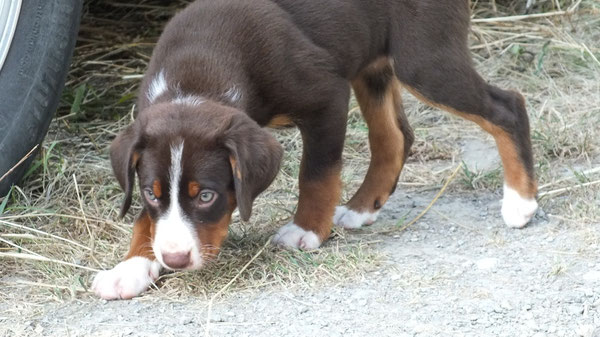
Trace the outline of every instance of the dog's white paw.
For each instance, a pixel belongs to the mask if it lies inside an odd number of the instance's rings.
[[[360,213],[350,209],[345,206],[337,206],[335,212],[333,219],[333,223],[338,226],[348,229],[354,229],[362,227],[364,225],[369,225],[375,222],[378,216],[379,211],[373,213],[365,212]]]
[[[305,230],[292,222],[291,222],[279,229],[279,230],[272,240],[274,244],[289,248],[299,248],[305,250],[310,250],[318,248],[321,244],[321,240],[319,238],[314,232]]]
[[[501,213],[507,226],[514,228],[522,228],[529,222],[534,215],[538,207],[538,205],[535,199],[526,199],[520,196],[517,191],[504,184],[504,195],[503,197]]]
[[[133,257],[116,265],[113,269],[99,272],[95,277],[92,285],[92,289],[96,295],[106,300],[121,299],[130,299],[140,294],[144,291],[158,278],[160,270],[160,264],[143,257]]]

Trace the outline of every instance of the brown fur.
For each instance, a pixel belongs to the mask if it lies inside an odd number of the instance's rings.
[[[199,184],[195,181],[192,181],[188,183],[188,194],[190,198],[194,198],[199,194],[200,190],[201,189]]]
[[[161,185],[159,180],[155,180],[152,185],[152,189],[153,193],[156,197],[157,198],[161,198],[162,196],[162,190]]]
[[[122,215],[129,209],[136,171],[141,191],[158,179],[164,192],[168,191],[169,151],[171,145],[184,141],[182,187],[194,181],[203,186],[208,183],[220,196],[209,209],[198,210],[195,189],[181,202],[185,215],[194,221],[197,230],[211,245],[218,246],[226,234],[224,219],[228,219],[230,202],[224,196],[233,194],[243,220],[250,218],[253,200],[275,179],[283,151],[275,139],[261,127],[296,125],[302,133],[303,153],[300,174],[300,194],[295,221],[302,229],[314,231],[323,240],[330,234],[332,216],[340,194],[340,172],[351,83],[354,88],[368,126],[372,158],[365,181],[348,206],[357,211],[374,211],[383,205],[393,190],[414,138],[401,105],[400,86],[405,87],[426,103],[449,111],[477,123],[495,137],[505,168],[507,183],[525,197],[533,197],[536,192],[528,119],[522,95],[487,84],[474,70],[467,43],[470,15],[468,1],[444,0],[346,0],[252,0],[197,0],[173,18],[158,41],[141,87],[136,121],[115,139],[111,147],[111,160],[116,177],[125,192]],[[157,205],[145,204],[148,218],[155,220],[166,211],[169,193],[163,193]],[[163,76],[167,90],[149,96],[153,82]],[[193,104],[177,103],[185,95],[197,96],[202,103]]]
[[[294,223],[304,229],[312,231],[323,241],[328,238],[331,231],[334,209],[339,200],[341,189],[341,183],[339,176],[340,166],[332,168],[330,172],[324,172],[320,180],[304,180],[301,175],[299,186],[300,195],[298,205],[298,209],[294,218]]]
[[[214,259],[218,255],[222,243],[226,237],[228,232],[228,227],[231,220],[232,213],[236,207],[235,197],[232,193],[228,198],[228,210],[220,220],[212,224],[208,224],[198,228],[198,237],[202,245],[202,256],[208,261]]]
[[[129,251],[125,258],[125,260],[135,256],[139,256],[154,260],[155,258],[151,245],[154,234],[154,223],[146,211],[144,210],[136,220],[134,224],[132,238]]]
[[[294,126],[294,123],[290,117],[285,115],[276,115],[270,120],[266,126],[270,128],[285,128]]]
[[[395,79],[391,65],[388,59],[384,58],[376,61],[362,72],[352,83],[360,107],[369,129],[369,141],[371,152],[371,161],[364,181],[356,193],[348,203],[348,207],[356,211],[373,213],[382,207],[394,190],[405,160],[408,155],[405,151],[409,148],[413,137],[407,122],[402,106],[399,82]],[[385,77],[384,72],[389,72],[389,79],[383,85],[387,87],[380,98],[369,86],[369,77],[375,76],[380,79]],[[408,130],[405,135],[402,130]]]
[[[479,116],[459,111],[447,106],[432,102],[410,87],[406,87],[410,92],[422,102],[429,105],[449,112],[478,124],[481,128],[493,136],[497,145],[504,168],[504,174],[507,185],[517,191],[522,197],[530,199],[535,198],[537,191],[537,183],[531,177],[519,156],[518,146],[507,131],[495,124]]]

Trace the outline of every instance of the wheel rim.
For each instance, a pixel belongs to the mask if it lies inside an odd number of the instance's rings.
[[[0,72],[2,69],[5,61],[15,32],[21,8],[22,0],[3,0],[0,4]]]

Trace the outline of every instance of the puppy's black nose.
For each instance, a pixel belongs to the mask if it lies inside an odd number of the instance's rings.
[[[162,253],[162,257],[164,264],[168,267],[172,269],[183,269],[187,267],[190,263],[190,251],[185,252],[165,253]]]

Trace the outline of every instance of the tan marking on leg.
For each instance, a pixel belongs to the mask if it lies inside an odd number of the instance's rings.
[[[276,115],[268,122],[267,127],[274,128],[285,128],[294,126],[296,124],[286,115]]]
[[[211,224],[203,224],[197,227],[198,233],[198,237],[201,243],[202,257],[207,261],[213,260],[218,255],[221,246],[228,233],[228,229],[231,219],[232,214],[236,207],[235,194],[231,193],[228,197],[228,209],[225,214],[217,223]]]
[[[191,198],[195,198],[198,194],[200,190],[200,186],[197,182],[193,181],[188,183],[188,194],[190,197]]]
[[[134,168],[136,167],[139,160],[141,156],[139,152],[138,153],[137,151],[132,154],[131,167]]]
[[[162,195],[162,190],[160,182],[157,180],[156,179],[153,183],[152,187],[152,191],[154,195],[158,198],[160,198]]]
[[[313,180],[309,181],[303,178],[300,172],[298,209],[294,218],[294,223],[305,230],[314,232],[323,243],[329,236],[333,225],[332,220],[335,208],[340,198],[341,186],[340,174],[341,168],[341,164],[331,168],[318,180]]]
[[[147,258],[151,260],[156,260],[152,248],[152,243],[155,231],[155,225],[145,209],[143,210],[139,217],[135,221],[133,229],[133,234],[129,251],[125,259],[126,260],[135,256],[139,256]]]
[[[397,115],[403,113],[401,97],[401,84],[394,78],[390,83],[384,97],[373,97],[363,80],[360,78],[352,82],[356,97],[369,129],[369,144],[371,152],[371,161],[364,181],[347,205],[350,209],[361,212],[375,212],[385,204],[397,182],[398,177],[402,169],[406,155],[404,151],[405,139],[400,127]]]
[[[459,111],[447,106],[430,101],[419,93],[416,89],[406,86],[405,87],[411,94],[424,103],[431,106],[447,111],[477,124],[483,129],[494,137],[503,164],[505,181],[508,186],[515,190],[523,197],[529,199],[534,199],[537,193],[537,184],[535,180],[530,179],[524,166],[519,157],[517,147],[508,132],[499,126],[494,124],[480,116],[474,115]]]

